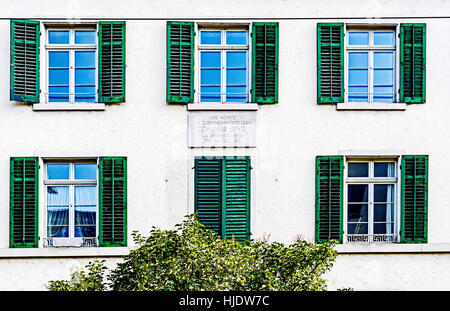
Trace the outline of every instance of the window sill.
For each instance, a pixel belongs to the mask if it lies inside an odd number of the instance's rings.
[[[340,254],[398,254],[405,253],[403,254],[412,253],[450,253],[450,243],[421,244],[411,244],[389,243],[347,243],[343,244],[335,245],[335,250]]]
[[[101,111],[105,110],[105,104],[103,103],[78,103],[74,104],[68,103],[39,103],[37,104],[33,104],[33,110],[36,111]]]
[[[195,111],[196,110],[241,110],[254,111],[258,110],[258,104],[252,103],[193,103],[187,105],[187,109]]]
[[[52,247],[47,248],[6,248],[0,249],[0,258],[61,258],[84,257],[121,257],[126,255],[130,252],[128,247],[58,247],[60,248]]]
[[[406,104],[404,103],[361,103],[348,102],[344,103],[337,103],[336,108],[338,110],[380,110],[401,111],[406,110]]]

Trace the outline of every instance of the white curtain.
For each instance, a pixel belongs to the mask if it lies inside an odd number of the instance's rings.
[[[69,237],[69,186],[49,186],[47,189],[47,237]]]
[[[97,201],[97,186],[75,186],[75,237],[96,237],[96,223]]]

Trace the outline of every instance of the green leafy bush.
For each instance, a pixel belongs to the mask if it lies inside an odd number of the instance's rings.
[[[88,274],[83,270],[73,273],[69,281],[50,281],[49,290],[172,290],[190,291],[207,290],[211,291],[224,290],[254,291],[263,290],[283,290],[288,291],[307,290],[311,291],[326,290],[326,282],[321,276],[332,267],[337,254],[333,248],[334,242],[318,245],[299,240],[289,246],[278,242],[256,241],[240,242],[233,240],[223,240],[217,234],[205,229],[191,214],[183,223],[176,225],[175,230],[162,230],[154,227],[147,238],[135,232],[132,234],[137,247],[129,252],[117,266],[106,275],[106,269],[103,261],[92,262],[87,266]]]

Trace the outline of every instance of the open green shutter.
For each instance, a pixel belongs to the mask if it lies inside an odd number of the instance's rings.
[[[318,97],[318,103],[339,103],[344,101],[344,27],[343,23],[317,23],[317,75],[318,83],[317,87]]]
[[[221,235],[222,226],[221,222],[222,212],[221,208],[222,204],[222,163],[221,159],[213,159],[199,158],[195,160],[195,209],[198,219],[205,227],[205,228],[213,231],[220,235]]]
[[[98,42],[99,47],[98,52],[98,60],[99,68],[98,72],[99,88],[99,102],[104,103],[110,103],[125,102],[125,49],[126,24],[122,21],[99,21]]]
[[[39,169],[38,158],[32,157],[12,157],[10,160],[10,247],[38,247],[38,171]]]
[[[99,242],[100,246],[127,246],[127,159],[124,157],[101,157],[99,161],[99,238]]]
[[[187,22],[167,21],[167,95],[167,103],[189,103],[193,102],[194,96],[194,22]]]
[[[343,176],[343,156],[317,156],[316,159],[316,243],[323,243],[330,240],[339,240],[342,244],[343,232]]]
[[[278,73],[279,27],[279,23],[268,23],[256,22],[252,24],[252,102],[261,104],[268,103],[278,103]]]
[[[223,161],[224,176],[223,183],[224,194],[223,205],[223,209],[225,212],[222,220],[225,225],[225,231],[222,235],[227,239],[231,239],[233,236],[236,241],[245,241],[250,239],[250,169],[250,161],[249,157],[237,158],[224,158]]]
[[[199,221],[208,229],[212,230],[218,234],[223,238],[228,239],[234,238],[239,241],[249,240],[250,236],[250,161],[249,157],[222,158],[203,158],[195,159],[195,209]]]
[[[400,101],[404,103],[421,103],[425,102],[426,88],[426,24],[416,24],[401,24],[400,27]]]
[[[40,23],[37,21],[23,20],[11,20],[10,25],[11,30],[10,41],[10,62],[10,100],[24,102],[36,103],[39,102],[40,89],[39,78],[39,55]]]
[[[424,155],[406,155],[402,156],[401,173],[401,238],[401,242],[406,243],[427,243],[428,186],[428,156]]]

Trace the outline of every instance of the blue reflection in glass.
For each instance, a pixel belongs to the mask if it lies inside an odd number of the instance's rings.
[[[65,179],[69,179],[69,164],[47,164],[47,178],[50,179],[59,179],[57,180]]]
[[[76,51],[75,54],[75,102],[95,102],[95,51]]]
[[[96,31],[90,30],[76,30],[75,33],[75,44],[95,44],[96,42]]]
[[[214,52],[207,51],[201,52],[200,59],[200,68],[201,66],[200,75],[200,89],[201,93],[200,100],[202,102],[220,102],[221,100],[221,59],[221,52]]]
[[[69,51],[50,51],[49,54],[49,102],[65,102],[69,101]]]
[[[94,163],[84,163],[82,164],[76,164],[74,165],[75,175],[75,179],[96,179],[97,169],[97,165]]]
[[[74,231],[75,237],[95,237],[96,229],[96,222],[97,200],[97,186],[76,186],[74,190],[75,200],[75,205],[74,209],[75,213],[75,224]]]
[[[349,39],[348,44],[351,45],[368,45],[369,43],[369,33],[367,32],[356,32],[352,31],[348,33]]]
[[[221,43],[221,31],[201,31],[200,36],[200,43],[203,44],[209,44],[220,45]]]
[[[48,43],[51,44],[69,44],[69,31],[67,30],[49,30],[48,33]]]
[[[349,52],[348,55],[349,64],[348,73],[348,102],[368,102],[368,52]]]
[[[47,188],[47,237],[69,237],[69,186],[52,186]]]
[[[226,102],[247,102],[247,51],[241,51],[238,52],[234,51],[228,52],[226,52],[226,61],[227,65],[226,74]]]
[[[227,31],[226,34],[226,44],[229,45],[247,45],[247,31]]]
[[[395,37],[394,32],[374,32],[374,45],[386,45],[393,46],[395,43]]]
[[[394,67],[395,55],[393,51],[388,52],[374,52],[374,61],[373,84],[373,102],[394,102],[395,98],[394,77]]]

